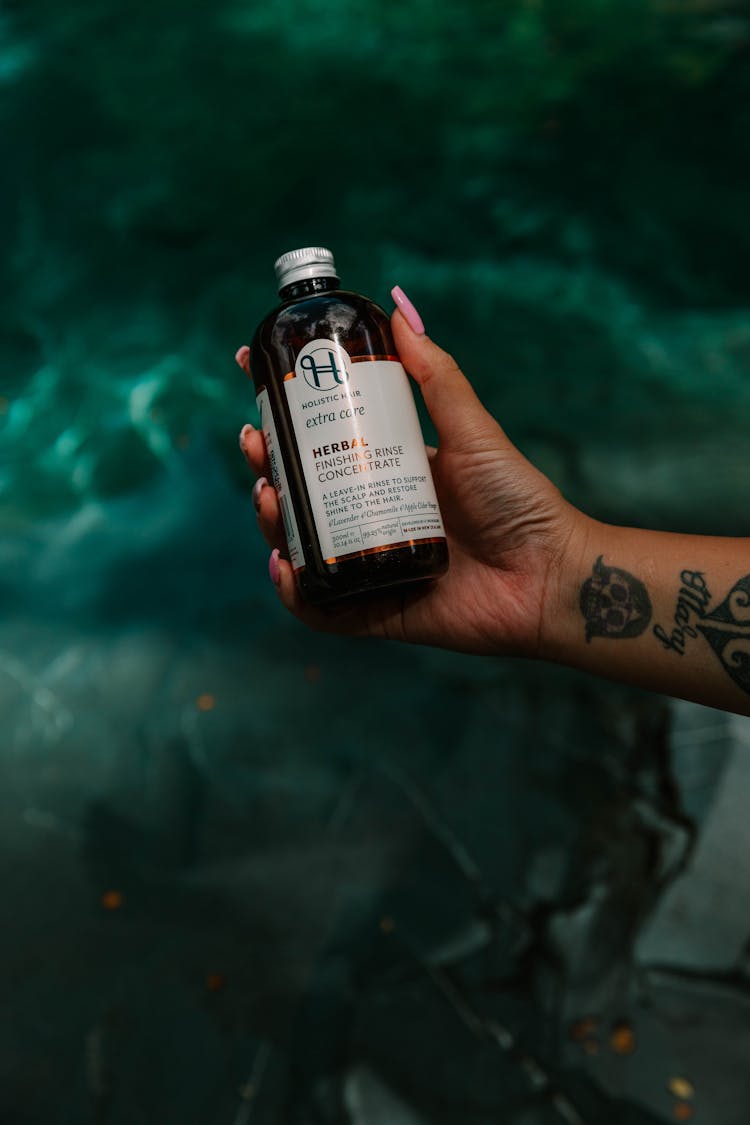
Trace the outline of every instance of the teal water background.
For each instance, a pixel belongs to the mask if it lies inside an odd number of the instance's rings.
[[[9,1123],[331,1123],[640,1122],[672,1120],[669,1076],[690,1070],[698,1122],[745,1123],[746,975],[732,941],[702,958],[714,935],[704,918],[677,977],[651,979],[636,939],[702,833],[738,735],[723,718],[556,670],[313,636],[281,613],[269,581],[236,434],[255,414],[251,387],[232,357],[275,301],[271,264],[281,251],[316,242],[333,248],[344,284],[386,304],[396,282],[415,300],[433,337],[452,351],[513,440],[583,509],[602,519],[695,532],[748,535],[747,429],[750,418],[750,27],[740,4],[592,0],[437,3],[376,0],[58,4],[7,4],[0,23],[0,277],[0,704],[4,721],[0,867],[5,892],[0,1119]],[[636,1029],[637,1051],[620,1056],[610,1034],[623,1020]],[[588,1038],[569,1033],[585,1015],[596,1019]]]

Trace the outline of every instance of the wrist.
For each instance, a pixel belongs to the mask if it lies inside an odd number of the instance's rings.
[[[582,642],[583,638],[580,604],[580,586],[591,569],[592,542],[600,544],[607,537],[608,527],[570,505],[566,514],[564,534],[551,560],[545,585],[541,609],[538,651],[539,659],[556,663],[566,663],[571,649]]]

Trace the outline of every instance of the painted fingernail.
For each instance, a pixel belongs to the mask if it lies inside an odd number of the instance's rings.
[[[239,435],[239,445],[244,453],[246,449],[246,443],[248,438],[255,428],[249,423],[243,426]]]
[[[249,375],[250,373],[249,359],[250,349],[248,345],[242,345],[237,351],[235,355],[235,360],[240,367]]]
[[[425,326],[418,312],[413,304],[406,295],[400,286],[395,286],[391,292],[393,299],[409,325],[416,335],[425,335]]]
[[[252,498],[255,509],[259,512],[260,497],[263,487],[268,483],[267,478],[262,477],[257,480],[252,492]]]
[[[275,586],[278,586],[280,582],[280,571],[279,562],[280,552],[278,548],[275,548],[271,553],[268,565],[270,577]]]

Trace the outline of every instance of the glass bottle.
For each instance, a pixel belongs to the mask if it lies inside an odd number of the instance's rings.
[[[274,265],[282,304],[261,322],[252,341],[250,362],[274,486],[278,495],[291,564],[301,593],[311,604],[323,604],[442,575],[448,567],[447,544],[409,380],[397,356],[387,313],[364,296],[340,289],[331,251],[320,247],[309,247],[283,254]]]

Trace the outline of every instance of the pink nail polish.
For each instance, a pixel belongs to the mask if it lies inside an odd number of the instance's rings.
[[[400,286],[395,286],[391,292],[393,299],[409,325],[416,335],[425,335],[425,326],[418,312],[415,307],[403,291]]]
[[[239,443],[240,447],[244,452],[247,439],[254,430],[255,428],[249,423],[243,426],[239,435]]]
[[[280,551],[276,547],[271,553],[268,566],[271,579],[275,586],[278,586],[280,582],[280,570],[279,563]]]
[[[240,367],[248,374],[250,373],[249,364],[250,347],[246,345],[242,345],[237,351],[235,355],[235,360]]]
[[[252,492],[252,498],[255,509],[258,511],[260,502],[260,495],[263,489],[268,482],[266,477],[262,477],[257,480]]]

